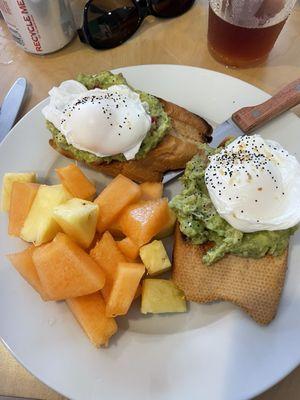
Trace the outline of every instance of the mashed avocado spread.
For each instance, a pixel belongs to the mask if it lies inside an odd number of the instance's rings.
[[[289,237],[296,231],[297,226],[286,230],[270,231],[262,231],[250,233],[244,233],[234,228],[218,214],[209,196],[205,183],[204,178],[207,161],[203,156],[197,155],[187,164],[184,176],[182,178],[183,189],[182,193],[174,197],[170,203],[171,208],[175,211],[180,225],[181,232],[194,244],[202,244],[208,241],[213,242],[214,246],[207,251],[203,258],[203,262],[209,265],[221,259],[225,254],[230,253],[243,257],[252,258],[260,258],[264,256],[268,253],[277,256],[282,254],[288,245]],[[206,146],[206,155],[212,154],[214,150]]]
[[[147,135],[143,141],[139,150],[134,159],[139,159],[144,158],[149,151],[157,146],[171,127],[171,123],[170,119],[163,109],[163,108],[159,100],[155,97],[151,95],[134,89],[131,86],[130,88],[138,93],[142,102],[146,102],[149,107],[149,112],[152,118],[152,123],[151,128]],[[126,161],[124,154],[119,154],[108,157],[99,157],[89,152],[77,149],[73,146],[68,144],[65,137],[51,122],[47,121],[47,127],[51,132],[53,139],[57,146],[71,153],[75,159],[89,163],[109,163],[114,160],[119,161]],[[103,72],[93,75],[80,74],[77,78],[77,80],[89,89],[99,88],[106,89],[113,85],[118,85],[123,84],[129,86],[122,74],[113,74],[108,71],[103,71]]]

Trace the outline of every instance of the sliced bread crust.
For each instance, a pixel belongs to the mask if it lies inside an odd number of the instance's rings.
[[[203,303],[209,303],[215,301],[227,301],[236,304],[249,314],[258,323],[264,325],[269,324],[276,315],[286,275],[288,250],[282,255],[277,257],[269,255],[259,259],[245,258],[232,255],[227,255],[219,261],[209,266],[203,264],[202,259],[210,244],[194,245],[188,241],[180,231],[178,224],[175,233],[175,238],[173,254],[173,268],[172,277],[176,285],[183,290],[188,300]]]

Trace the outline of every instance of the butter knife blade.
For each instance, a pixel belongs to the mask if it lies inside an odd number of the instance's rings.
[[[21,77],[17,79],[8,92],[5,97],[2,104],[0,112],[0,143],[6,136],[10,130],[13,126],[23,101],[26,90],[26,79]]]

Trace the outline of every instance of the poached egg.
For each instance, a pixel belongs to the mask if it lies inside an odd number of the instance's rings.
[[[53,123],[56,128],[65,136],[67,143],[80,150],[87,151],[100,157],[111,156],[122,153],[128,161],[134,158],[151,127],[151,117],[148,112],[148,105],[140,100],[139,94],[133,91],[127,85],[114,85],[106,89],[97,89],[89,90],[82,84],[73,80],[69,80],[62,83],[59,87],[55,87],[50,90],[50,102],[42,111],[46,119]]]
[[[252,232],[266,230],[270,231],[287,229],[296,225],[300,222],[300,165],[296,158],[290,154],[277,142],[263,139],[260,135],[245,136],[236,139],[219,153],[209,157],[209,163],[205,171],[205,181],[211,200],[220,216],[226,220],[233,227],[243,232]]]

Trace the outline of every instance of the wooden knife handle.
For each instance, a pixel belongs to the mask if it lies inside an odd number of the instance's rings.
[[[232,115],[233,121],[246,133],[250,132],[255,129],[261,126],[270,120],[300,103],[300,78],[299,78],[286,86],[277,93],[271,98],[265,102],[255,106],[246,107],[239,110]]]

